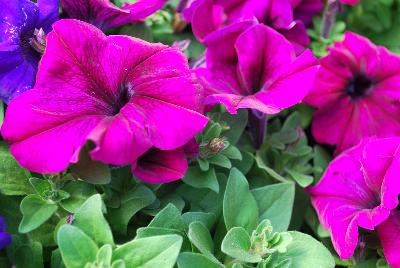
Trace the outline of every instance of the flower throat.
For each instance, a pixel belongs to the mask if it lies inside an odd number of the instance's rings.
[[[373,85],[373,81],[363,74],[357,74],[348,84],[346,88],[346,94],[350,96],[352,99],[356,99],[362,97],[363,97],[369,94],[371,90]]]

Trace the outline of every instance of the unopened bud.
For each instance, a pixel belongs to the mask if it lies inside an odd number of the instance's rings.
[[[33,38],[30,39],[30,44],[34,50],[41,54],[43,54],[46,48],[46,35],[43,29],[41,28],[39,29],[35,29]]]
[[[225,146],[225,142],[224,138],[214,138],[212,139],[211,139],[207,146],[207,147],[213,154],[217,154],[223,150],[224,150]]]

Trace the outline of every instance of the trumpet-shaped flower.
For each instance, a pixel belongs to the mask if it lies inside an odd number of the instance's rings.
[[[20,94],[33,86],[41,53],[44,49],[45,45],[45,34],[51,30],[51,26],[58,18],[58,8],[59,0],[39,0],[37,4],[29,0],[0,0],[0,99],[7,103]]]
[[[400,191],[400,183],[398,176],[400,169],[400,138],[386,138],[382,139],[367,139],[358,145],[344,152],[332,161],[318,184],[308,190],[311,195],[312,203],[318,213],[321,223],[331,232],[333,245],[341,258],[345,259],[352,256],[358,243],[359,227],[373,231],[378,225],[378,233],[381,239],[385,254],[390,264],[399,266],[400,254],[396,246],[399,242],[391,243],[399,238],[400,229],[398,213],[396,209],[399,203],[398,198]]]
[[[303,21],[303,22],[306,26],[310,25],[315,15],[322,11],[324,5],[324,1],[322,0],[290,0],[293,10],[294,19]]]
[[[188,66],[186,58],[178,49],[159,44],[151,44],[139,39],[123,36],[106,36],[94,26],[77,20],[61,20],[53,25],[53,30],[48,36],[47,48],[41,62],[35,87],[16,98],[8,107],[2,129],[3,138],[12,144],[10,150],[20,164],[30,170],[42,173],[54,173],[66,169],[70,163],[76,163],[82,146],[89,140],[95,143],[95,147],[90,153],[91,159],[115,165],[135,164],[140,157],[153,147],[165,151],[174,150],[184,145],[203,129],[208,119],[198,112],[202,106],[202,89],[196,82]]]
[[[290,107],[300,102],[308,92],[311,86],[318,68],[317,61],[310,51],[305,51],[301,56],[297,57],[293,45],[280,34],[271,28],[253,21],[242,21],[226,27],[209,35],[205,40],[206,50],[206,68],[198,68],[197,73],[203,83],[206,90],[206,104],[223,103],[230,113],[235,113],[238,108],[251,108],[266,114],[277,114],[281,109]]]
[[[188,8],[183,11],[184,16],[187,21],[191,22],[192,26],[193,32],[198,39],[202,41],[210,33],[235,22],[247,19],[257,18],[260,22],[273,28],[281,33],[294,44],[299,52],[304,50],[304,47],[308,45],[309,41],[304,24],[300,21],[294,21],[293,14],[293,9],[289,0],[267,0],[263,1],[257,0],[194,0]]]
[[[62,7],[70,17],[70,18],[77,19],[90,23],[103,30],[121,26],[130,23],[141,22],[143,19],[159,10],[165,4],[166,0],[139,0],[132,4],[128,4],[126,3],[120,8],[115,5],[109,0],[61,0]]]
[[[0,216],[0,250],[4,248],[10,244],[11,242],[11,236],[6,230],[6,224],[4,218]]]
[[[371,136],[384,137],[400,135],[400,118],[395,114],[400,114],[400,57],[391,53],[384,47],[377,47],[365,38],[353,33],[346,33],[345,40],[340,43],[336,43],[330,50],[330,54],[321,59],[321,67],[310,94],[306,97],[305,102],[317,108],[313,118],[312,132],[318,142],[337,146],[337,153],[358,144],[361,139]]]

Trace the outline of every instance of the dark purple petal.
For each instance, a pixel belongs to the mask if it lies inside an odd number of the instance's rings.
[[[180,148],[175,150],[169,151],[163,151],[156,149],[152,149],[138,159],[136,166],[132,168],[133,174],[142,180],[148,183],[163,183],[175,181],[179,179],[183,178],[187,170],[188,166],[183,148]]]

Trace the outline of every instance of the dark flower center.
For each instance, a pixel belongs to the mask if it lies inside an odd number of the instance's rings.
[[[129,102],[134,93],[133,85],[131,83],[127,82],[126,84],[121,85],[118,96],[112,106],[113,106],[113,110],[112,114],[114,115],[118,114],[123,107]]]
[[[26,60],[31,61],[31,60],[38,61],[40,58],[40,53],[35,50],[32,46],[31,40],[34,38],[34,32],[29,30],[30,31],[22,31],[20,35],[20,48],[21,48]]]
[[[346,88],[346,94],[350,96],[351,98],[356,99],[367,95],[370,93],[373,86],[373,81],[365,75],[363,74],[358,74],[354,76],[354,77],[348,84]]]

